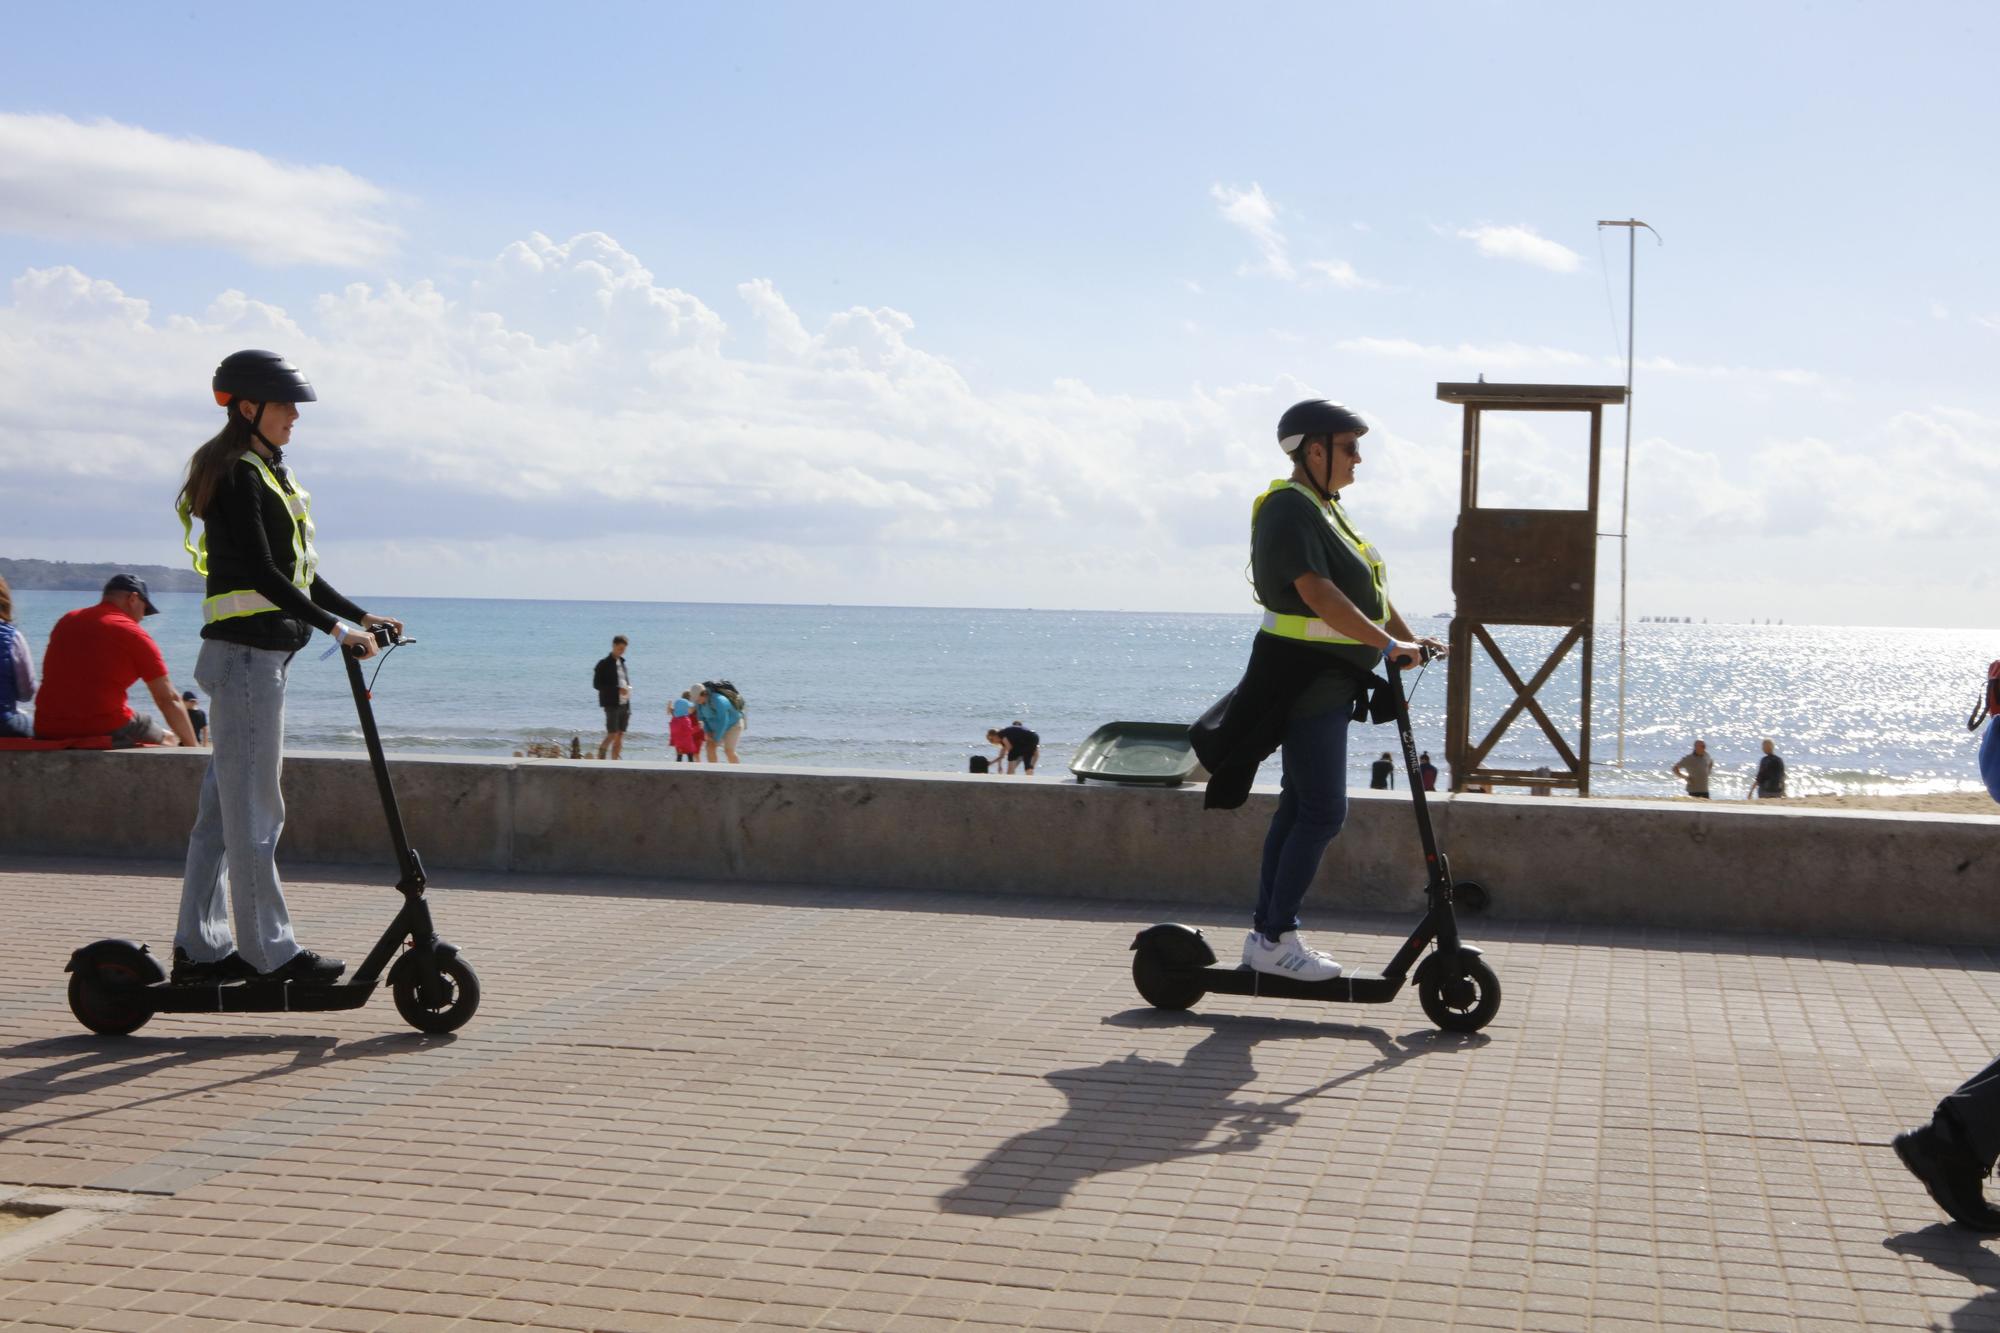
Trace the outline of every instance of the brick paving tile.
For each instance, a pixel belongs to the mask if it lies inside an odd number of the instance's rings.
[[[1941,1222],[1884,1144],[1990,1052],[2000,1013],[2000,970],[1986,950],[1467,920],[1508,988],[1498,1021],[1474,1039],[1433,1032],[1410,998],[1368,1009],[1210,999],[1178,1016],[1145,1010],[1131,990],[1125,946],[1136,928],[1173,911],[1063,901],[974,902],[944,895],[441,873],[437,912],[483,977],[483,1011],[453,1038],[408,1033],[385,1000],[346,1014],[160,1018],[123,1041],[88,1037],[66,1013],[61,962],[74,941],[171,925],[173,867],[0,859],[0,895],[16,927],[0,945],[0,1189],[152,1190],[101,1224],[0,1266],[0,1324],[89,1329],[686,1329],[1213,1329],[2000,1327],[2000,1256]],[[379,933],[385,888],[358,876],[293,871],[289,896],[316,940],[362,949]],[[1326,916],[1337,953],[1385,957],[1408,922]],[[1214,939],[1241,927],[1232,915],[1195,912]],[[937,961],[912,963],[897,943],[916,931]]]

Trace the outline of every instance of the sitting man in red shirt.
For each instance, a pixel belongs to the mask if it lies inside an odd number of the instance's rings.
[[[143,580],[123,572],[107,580],[100,604],[66,613],[53,628],[43,661],[43,680],[34,717],[36,739],[67,739],[109,736],[114,749],[147,744],[197,744],[185,707],[169,678],[165,661],[155,641],[138,621],[157,612]],[[152,716],[137,716],[125,700],[131,684],[143,680],[173,731],[171,737]]]

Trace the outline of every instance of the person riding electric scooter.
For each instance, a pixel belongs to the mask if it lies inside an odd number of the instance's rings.
[[[377,651],[376,637],[360,628],[390,627],[400,636],[401,621],[365,612],[320,576],[310,496],[283,458],[302,404],[317,398],[304,374],[274,352],[245,349],[223,359],[212,378],[213,397],[228,415],[221,430],[192,454],[177,502],[187,552],[207,582],[196,681],[211,698],[212,751],[187,852],[172,975],[175,984],[223,982],[261,976],[317,984],[333,983],[345,964],[301,948],[295,939],[275,861],[285,810],[280,788],[286,679],[292,658],[320,629],[363,660]]]
[[[1236,808],[1245,799],[1258,767],[1273,749],[1282,749],[1282,795],[1265,840],[1252,927],[1243,944],[1242,963],[1256,971],[1311,982],[1339,977],[1342,965],[1300,937],[1298,910],[1326,849],[1346,820],[1347,729],[1376,663],[1409,664],[1446,652],[1442,641],[1416,637],[1390,601],[1383,558],[1342,509],[1339,495],[1355,481],[1368,423],[1345,405],[1312,399],[1288,408],[1276,428],[1280,447],[1294,465],[1290,476],[1273,482],[1252,504],[1251,577],[1264,614],[1243,680],[1192,729],[1193,750],[1212,775],[1204,801],[1209,808]]]

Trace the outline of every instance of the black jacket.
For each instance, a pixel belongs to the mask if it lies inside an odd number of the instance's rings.
[[[247,456],[232,465],[216,488],[203,519],[208,563],[207,596],[250,588],[272,601],[277,609],[205,624],[201,637],[272,650],[295,652],[306,645],[314,629],[329,633],[340,616],[359,624],[366,613],[316,575],[309,598],[290,581],[295,568],[292,517],[270,492]],[[291,487],[290,472],[279,461],[270,465],[282,484]]]
[[[1291,709],[1305,690],[1329,671],[1348,678],[1354,689],[1352,717],[1384,722],[1393,711],[1384,680],[1306,643],[1258,632],[1243,678],[1236,687],[1210,708],[1191,728],[1192,749],[1211,775],[1204,798],[1204,808],[1234,809],[1245,803],[1259,766],[1280,746]]]
[[[619,669],[620,660],[616,655],[608,654],[596,664],[593,676],[593,686],[597,691],[601,706],[608,708],[616,706],[621,702],[619,690],[626,687],[629,680],[629,667],[623,681]]]

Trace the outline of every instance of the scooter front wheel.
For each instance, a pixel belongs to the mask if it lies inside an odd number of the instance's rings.
[[[419,1031],[436,1034],[453,1032],[474,1017],[480,999],[480,987],[475,972],[462,956],[455,954],[440,964],[446,992],[439,1003],[427,1003],[422,993],[422,984],[416,968],[408,968],[394,980],[393,993],[396,1006],[403,1018]]]
[[[1476,1032],[1488,1024],[1497,1013],[1501,1000],[1501,988],[1496,974],[1482,958],[1473,957],[1460,975],[1452,975],[1443,968],[1432,968],[1418,986],[1419,998],[1426,1015],[1441,1029],[1457,1032]]]

